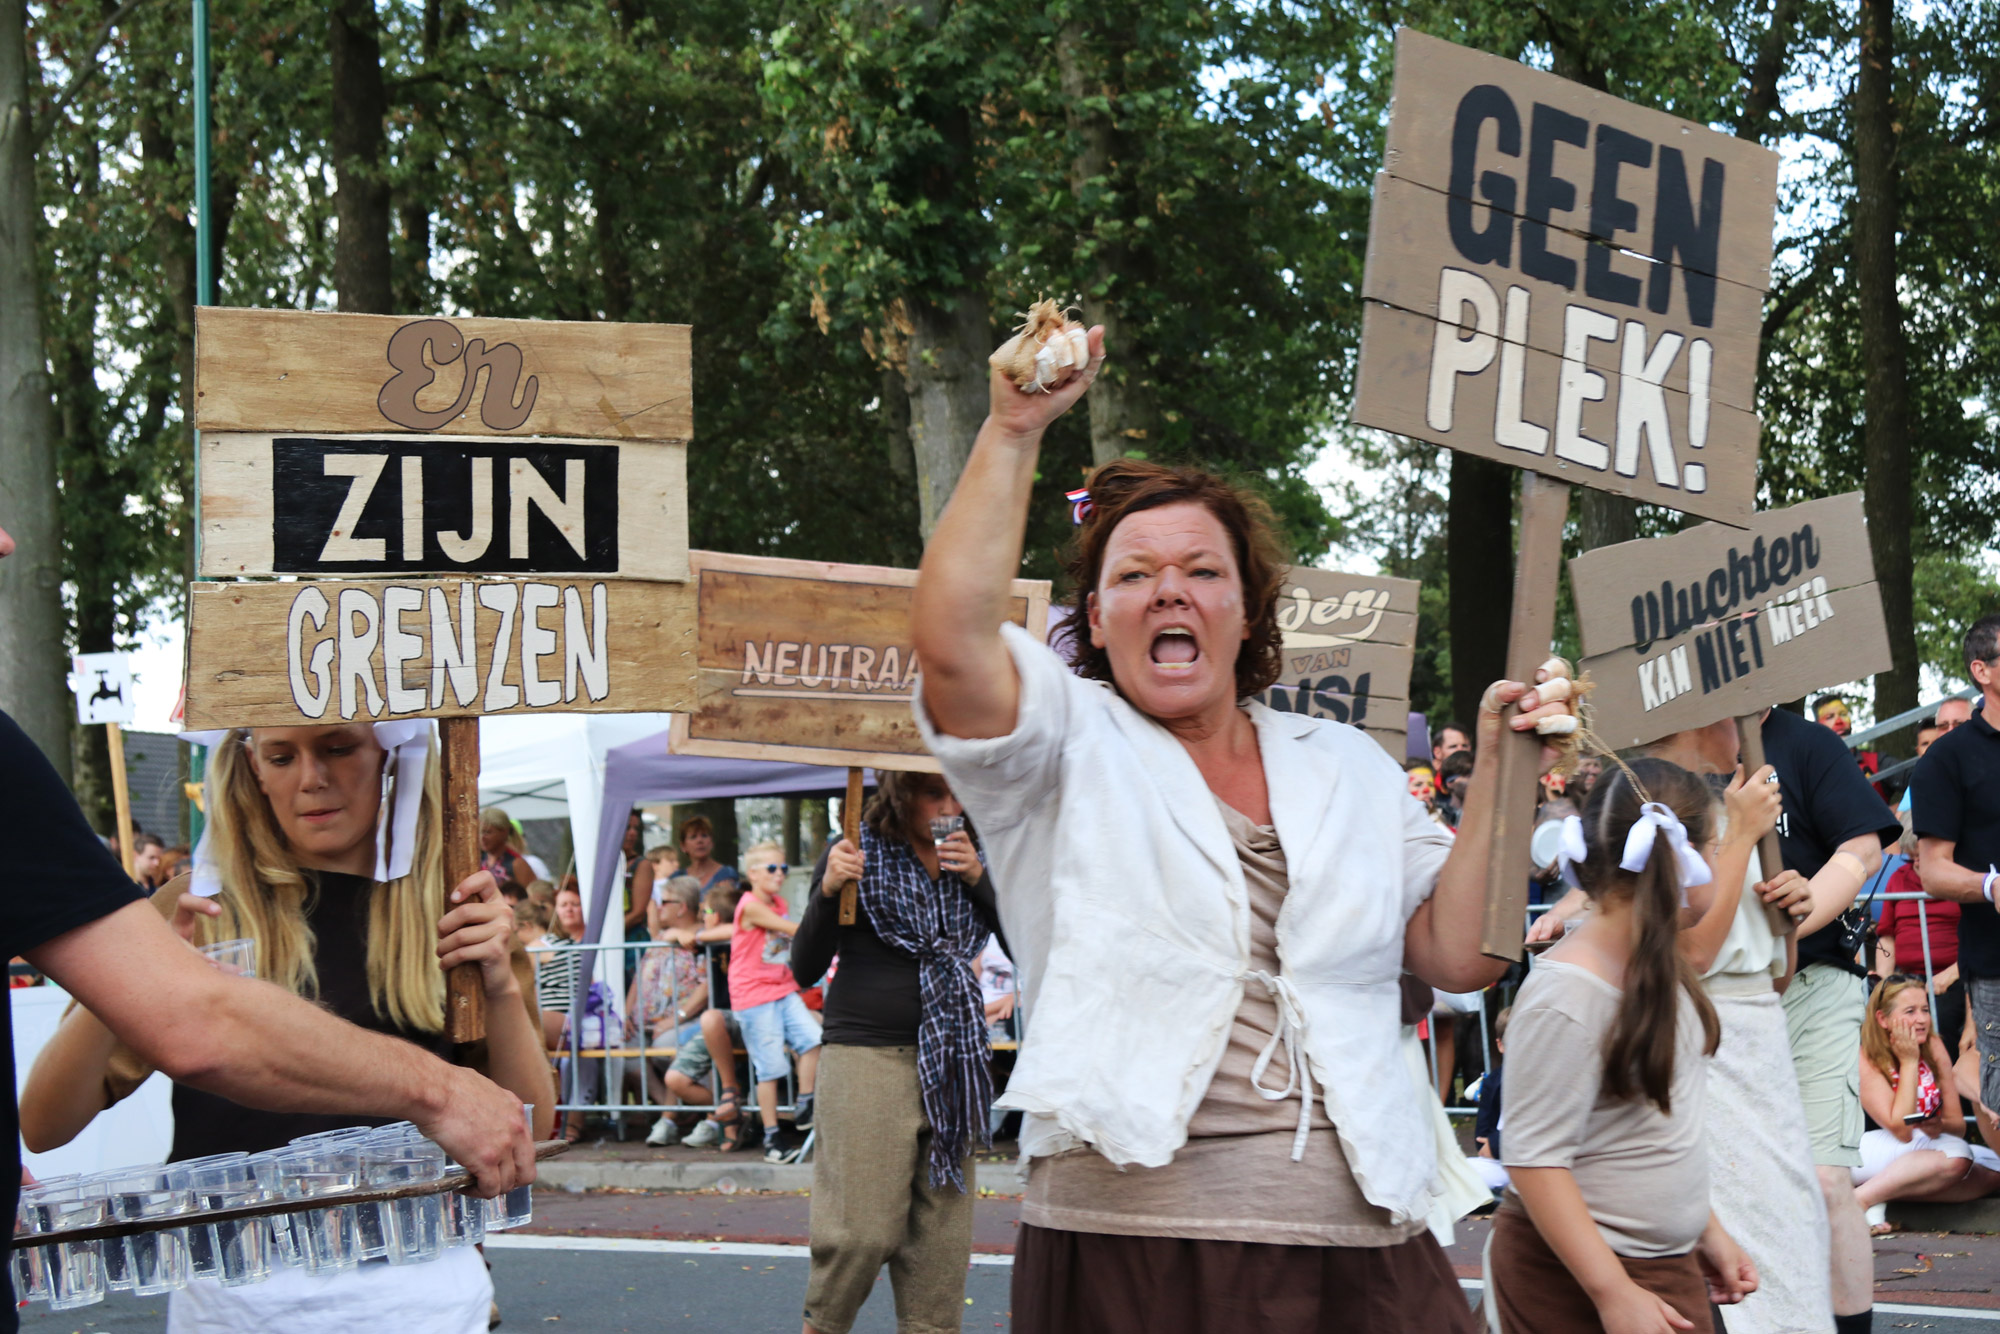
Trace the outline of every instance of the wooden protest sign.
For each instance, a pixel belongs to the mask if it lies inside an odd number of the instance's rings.
[[[1570,482],[1740,525],[1753,511],[1758,426],[1752,410],[1762,293],[1767,288],[1778,157],[1766,149],[1516,63],[1402,29],[1398,30],[1394,101],[1371,217],[1362,338],[1353,421],[1521,467],[1521,519],[1507,658],[1508,676],[1528,682],[1549,654]],[[1539,738],[1508,732],[1499,746],[1497,800],[1482,949],[1492,956],[1520,959]]]
[[[512,711],[636,712],[687,708],[693,701],[693,596],[686,580],[685,447],[692,435],[690,335],[685,326],[384,316],[204,307],[196,311],[195,420],[197,431],[198,572],[209,576],[306,575],[304,582],[197,583],[191,588],[185,718],[194,729],[438,716],[444,760],[446,878],[454,884],[477,869],[477,716]],[[483,995],[476,966],[451,970],[447,1015],[456,1042],[484,1035]]]
[[[910,636],[910,608],[918,572],[913,570],[698,552],[691,553],[692,583],[698,598],[696,643],[697,701],[673,722],[669,746],[673,753],[939,773],[939,763],[925,750],[910,709],[918,666]],[[1051,585],[1047,581],[1015,580],[1009,617],[1043,639]]]
[[[1417,581],[1381,576],[1364,576],[1293,566],[1284,574],[1277,616],[1283,635],[1282,675],[1259,699],[1269,707],[1361,726],[1401,764],[1407,753],[1408,699],[1421,586]]]
[[[524,712],[643,712],[687,709],[695,703],[693,590],[689,584],[551,578],[544,580],[415,579],[387,582],[328,581],[196,583],[192,587],[185,714],[189,728],[324,724],[417,717],[449,718]]]
[[[1569,562],[1586,667],[1598,685],[1591,697],[1595,730],[1610,746],[1627,747],[1719,721],[1890,668],[1891,657],[1860,493],[1849,493],[1755,516],[1747,530],[1707,523],[1670,537],[1624,543],[1583,553]]]
[[[1710,518],[1741,522],[1754,509],[1754,381],[1763,292],[1768,286],[1778,156],[1765,148],[1525,66],[1403,29],[1398,32],[1395,101],[1372,213],[1355,421]]]

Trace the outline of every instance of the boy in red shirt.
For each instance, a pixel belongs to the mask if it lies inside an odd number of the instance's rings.
[[[729,975],[730,997],[757,1084],[758,1107],[767,1143],[766,1161],[777,1163],[791,1162],[803,1146],[798,1131],[811,1125],[811,1100],[821,1039],[819,1024],[799,995],[799,986],[790,969],[790,944],[799,926],[787,917],[788,905],[780,893],[787,868],[778,845],[767,843],[748,850],[743,860],[751,890],[737,902]],[[799,1094],[794,1131],[787,1134],[778,1130],[778,1085],[788,1072],[787,1045],[796,1053]]]

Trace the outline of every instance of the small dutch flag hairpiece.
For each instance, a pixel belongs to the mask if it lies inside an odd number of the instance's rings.
[[[1094,511],[1088,488],[1080,488],[1066,493],[1066,499],[1071,503],[1073,525],[1081,525]]]

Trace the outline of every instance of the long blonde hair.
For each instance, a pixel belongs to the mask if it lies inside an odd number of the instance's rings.
[[[257,942],[258,974],[305,998],[317,998],[316,940],[306,917],[313,891],[262,793],[253,767],[249,729],[232,729],[226,742],[214,750],[209,835],[221,872],[220,917],[202,920],[203,942],[246,937]],[[371,1002],[376,1015],[410,1031],[439,1032],[444,1028],[444,977],[435,957],[436,924],[443,911],[442,799],[435,739],[428,747],[411,873],[376,886],[368,904],[367,971]]]

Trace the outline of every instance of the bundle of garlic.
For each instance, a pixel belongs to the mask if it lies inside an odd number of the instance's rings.
[[[989,357],[989,364],[1005,373],[1019,389],[1028,392],[1047,392],[1064,370],[1082,370],[1089,362],[1088,338],[1084,326],[1069,320],[1055,301],[1046,299],[1032,304],[1016,334]]]

